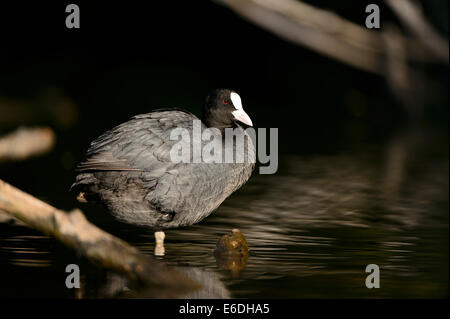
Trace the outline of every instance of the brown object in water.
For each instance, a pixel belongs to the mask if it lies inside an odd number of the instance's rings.
[[[215,254],[239,254],[248,253],[249,249],[245,238],[239,229],[233,229],[231,235],[229,234],[223,235],[219,240],[216,246]]]
[[[233,229],[231,234],[227,234],[222,236],[217,243],[214,253],[217,263],[220,268],[230,270],[234,273],[238,274],[237,273],[245,268],[248,258],[248,253],[249,249],[246,240],[244,236],[239,229]]]

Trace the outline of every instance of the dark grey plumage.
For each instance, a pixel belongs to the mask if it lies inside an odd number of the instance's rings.
[[[250,177],[254,168],[254,158],[248,157],[244,163],[175,163],[171,161],[170,152],[177,140],[170,140],[171,130],[178,127],[190,130],[192,138],[193,120],[199,120],[194,114],[180,110],[158,110],[150,113],[135,116],[130,120],[106,132],[91,143],[86,155],[86,160],[77,166],[79,173],[71,189],[81,192],[87,201],[99,201],[105,204],[111,213],[120,220],[129,223],[160,229],[179,227],[196,223],[206,217],[214,210],[230,195],[244,184]],[[216,109],[223,113],[225,109],[232,107],[229,111],[237,110],[230,99],[228,104],[223,96],[230,96],[231,90],[217,90],[212,93],[214,102],[207,99],[206,108],[217,115]],[[219,126],[221,133],[225,127],[234,127],[241,128],[233,117],[222,116],[224,121]],[[245,154],[254,154],[254,148],[251,139],[242,129],[241,132],[246,135]],[[202,130],[207,127],[202,122]],[[203,146],[210,141],[202,141]],[[230,146],[235,150],[237,145]],[[225,152],[225,144],[221,151]]]

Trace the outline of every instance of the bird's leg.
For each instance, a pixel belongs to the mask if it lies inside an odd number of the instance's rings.
[[[165,233],[162,231],[157,231],[154,233],[156,242],[154,253],[155,256],[164,256],[165,254],[164,241],[165,237]]]

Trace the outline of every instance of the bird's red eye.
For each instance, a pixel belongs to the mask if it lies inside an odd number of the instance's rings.
[[[229,103],[224,100],[226,99],[224,99],[222,100],[223,104],[227,104]]]

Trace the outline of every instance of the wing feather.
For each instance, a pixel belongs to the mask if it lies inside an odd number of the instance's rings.
[[[150,113],[138,115],[108,131],[92,142],[87,152],[86,160],[81,163],[77,166],[77,170],[83,172],[83,171],[132,170],[152,171],[153,170],[161,171],[161,166],[170,166],[170,151],[172,147],[178,141],[170,140],[170,133],[172,129],[180,127],[191,129],[193,120],[199,120],[196,116],[190,113],[180,110],[172,111],[155,111]]]

